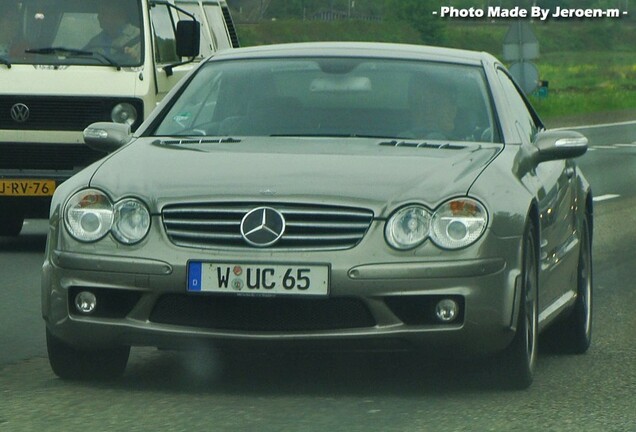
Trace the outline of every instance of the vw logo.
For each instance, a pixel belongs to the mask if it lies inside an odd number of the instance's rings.
[[[29,118],[30,114],[30,110],[26,104],[20,103],[15,103],[11,108],[10,113],[11,117],[15,122],[22,123],[26,122]]]
[[[257,247],[265,247],[275,244],[281,237],[285,230],[285,220],[283,215],[278,211],[269,207],[259,207],[248,212],[243,218],[241,222],[241,233],[246,242],[251,245]]]

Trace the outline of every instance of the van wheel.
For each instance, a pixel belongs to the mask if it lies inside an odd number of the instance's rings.
[[[120,377],[124,372],[128,361],[130,350],[128,346],[110,349],[94,350],[84,350],[75,348],[65,343],[51,334],[47,327],[46,332],[47,350],[50,364],[54,373],[61,378],[67,380],[111,380]]]
[[[22,229],[24,221],[24,215],[20,212],[14,212],[16,213],[0,214],[0,236],[15,236],[19,235]]]
[[[501,371],[504,387],[519,390],[529,387],[533,381],[538,352],[538,289],[537,256],[534,238],[534,226],[529,225],[525,233],[523,243],[523,264],[520,306],[516,333],[512,342],[503,354]]]

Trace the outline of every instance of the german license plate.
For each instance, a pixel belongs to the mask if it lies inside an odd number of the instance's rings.
[[[52,196],[56,186],[55,180],[16,179],[0,179],[0,196]]]
[[[325,265],[280,265],[233,263],[214,263],[194,261],[189,261],[188,269],[187,292],[219,293],[251,295],[263,295],[324,296],[328,295],[329,266]]]

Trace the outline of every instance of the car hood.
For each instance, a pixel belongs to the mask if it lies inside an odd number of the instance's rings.
[[[90,185],[103,189],[116,200],[126,196],[136,196],[145,200],[154,212],[160,211],[166,204],[178,202],[220,201],[233,202],[296,202],[356,206],[372,209],[377,217],[384,216],[394,208],[406,203],[417,202],[434,207],[449,197],[466,194],[477,176],[498,154],[503,145],[478,143],[463,143],[455,145],[432,143],[425,147],[410,147],[388,140],[353,138],[309,138],[245,137],[239,142],[197,142],[141,138],[112,154],[96,171]]]

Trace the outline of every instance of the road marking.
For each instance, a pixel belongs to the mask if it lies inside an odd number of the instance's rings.
[[[636,142],[632,143],[621,143],[606,145],[598,145],[590,146],[589,145],[588,150],[600,149],[606,149],[610,150],[623,149],[636,148]]]
[[[616,194],[604,194],[606,195],[601,195],[593,198],[594,203],[595,202],[598,202],[612,199],[620,197],[620,195]]]
[[[551,130],[567,130],[588,129],[592,129],[609,127],[618,126],[631,125],[636,123],[636,121],[623,121],[625,122],[620,122],[604,124],[591,125],[575,126],[556,128]]]

